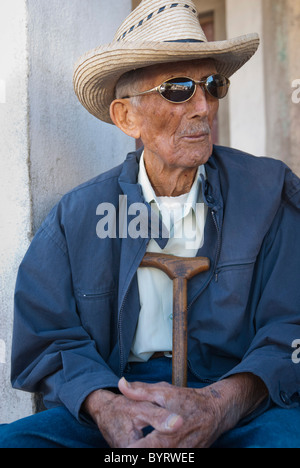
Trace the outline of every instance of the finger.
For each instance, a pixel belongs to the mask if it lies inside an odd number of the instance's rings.
[[[123,395],[132,400],[137,401],[146,401],[157,404],[162,407],[166,407],[166,402],[165,397],[166,393],[166,389],[171,387],[168,383],[150,384],[139,382],[130,383],[123,377],[119,382],[119,389]]]
[[[162,433],[166,434],[170,434],[177,431],[182,427],[183,421],[182,417],[176,414],[172,413],[165,409],[151,403],[142,403],[139,408],[139,413],[135,420],[135,424],[138,429],[144,428],[148,426],[152,426],[156,430]]]
[[[144,438],[140,439],[128,446],[128,448],[154,448],[159,449],[159,448],[163,449],[170,448],[178,448],[177,442],[176,438],[169,437],[160,433],[157,431],[153,431],[153,432]]]

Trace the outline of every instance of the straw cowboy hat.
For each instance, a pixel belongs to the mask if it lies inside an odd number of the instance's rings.
[[[74,89],[79,100],[90,113],[99,119],[108,123],[112,123],[109,113],[110,104],[115,98],[115,88],[118,81],[123,74],[132,70],[158,64],[205,58],[211,58],[215,60],[217,71],[229,78],[251,58],[257,50],[259,45],[259,35],[251,34],[224,41],[208,42],[199,22],[195,4],[190,0],[177,1],[165,0],[143,0],[139,6],[130,14],[117,31],[112,43],[98,47],[84,55],[77,63],[74,74]]]

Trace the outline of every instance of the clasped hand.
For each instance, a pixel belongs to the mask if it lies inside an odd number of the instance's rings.
[[[93,393],[88,403],[89,411],[109,445],[114,448],[185,448],[208,447],[220,436],[220,419],[219,402],[221,395],[211,387],[202,389],[178,388],[166,383],[148,384],[138,382],[129,383],[123,378],[119,383],[120,396],[104,390]],[[143,429],[149,426],[155,428],[149,435],[144,436]]]

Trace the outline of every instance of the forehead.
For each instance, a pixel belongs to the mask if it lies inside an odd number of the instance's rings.
[[[162,64],[149,67],[145,69],[145,73],[144,77],[146,82],[151,85],[159,84],[165,80],[177,76],[187,76],[198,80],[208,75],[217,71],[215,63],[211,58],[206,60],[198,60],[178,62],[166,64]]]

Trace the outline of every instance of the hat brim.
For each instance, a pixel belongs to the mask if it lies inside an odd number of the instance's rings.
[[[92,115],[105,122],[112,124],[109,112],[110,104],[115,98],[115,86],[122,75],[129,71],[154,65],[175,62],[210,58],[215,60],[217,71],[229,77],[241,68],[257,51],[259,44],[259,34],[250,34],[230,40],[198,43],[182,43],[176,42],[168,43],[146,42],[119,42],[99,47],[89,52],[80,58],[75,67],[73,82],[75,92],[80,102]]]

